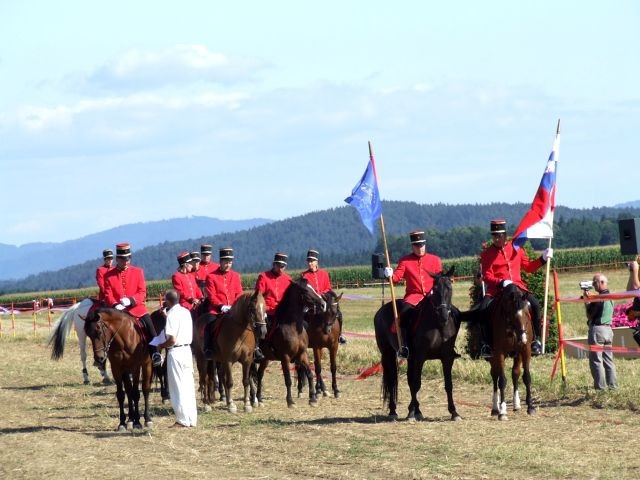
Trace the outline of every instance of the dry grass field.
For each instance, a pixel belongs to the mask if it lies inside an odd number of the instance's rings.
[[[47,328],[42,326],[34,339],[28,318],[15,339],[6,333],[6,316],[3,322],[4,336],[0,341],[0,403],[3,413],[0,425],[0,477],[5,478],[152,478],[156,477],[271,478],[340,478],[359,479],[382,478],[640,478],[640,458],[637,453],[640,363],[636,360],[617,359],[620,387],[617,391],[597,393],[591,387],[587,361],[568,360],[568,384],[549,380],[553,356],[533,359],[534,393],[539,410],[536,416],[509,412],[509,421],[500,422],[490,416],[491,389],[487,363],[463,357],[454,364],[454,394],[462,422],[449,422],[439,364],[432,362],[426,365],[420,398],[426,419],[422,422],[388,421],[380,396],[380,376],[356,381],[357,370],[377,361],[374,339],[353,337],[339,353],[341,398],[324,397],[314,409],[302,397],[292,409],[287,408],[280,366],[272,363],[266,375],[266,405],[249,413],[230,414],[220,405],[208,413],[200,409],[198,428],[178,431],[168,428],[175,420],[170,406],[161,404],[158,392],[152,393],[153,428],[138,432],[116,433],[117,409],[113,386],[101,386],[96,368],[91,368],[92,385],[82,386],[77,341],[70,339],[64,358],[59,362],[50,361],[46,340]],[[371,318],[380,301],[378,289],[346,291],[353,298],[342,300],[347,331],[371,332]],[[585,333],[580,310],[562,315],[571,334]],[[409,396],[405,375],[401,378],[399,414],[406,412]],[[456,303],[464,307],[467,284],[456,284]],[[622,284],[624,275],[611,272],[612,281]],[[574,278],[568,276],[566,283],[573,289]]]

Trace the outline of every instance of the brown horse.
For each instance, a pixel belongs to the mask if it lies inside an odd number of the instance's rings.
[[[152,377],[152,366],[147,345],[134,323],[134,317],[126,313],[110,308],[100,308],[89,315],[85,322],[85,331],[92,341],[95,361],[102,364],[108,359],[111,365],[112,373],[117,389],[116,396],[119,404],[120,416],[118,431],[126,430],[130,426],[135,429],[141,429],[139,408],[140,388],[139,390],[140,374],[142,374],[142,389],[144,400],[144,412],[145,426],[151,427],[152,423],[149,413],[148,401]],[[125,392],[128,398],[128,421],[124,411]]]
[[[523,379],[526,389],[527,414],[534,415],[536,410],[533,404],[531,393],[531,376],[530,372],[531,352],[530,338],[532,338],[531,308],[524,292],[514,284],[510,284],[496,297],[491,306],[492,343],[493,355],[490,360],[493,385],[492,410],[491,414],[501,420],[507,420],[507,411],[504,392],[506,384],[505,367],[505,356],[513,355],[512,379],[513,385],[513,407],[515,412],[520,409],[520,400],[518,390],[518,383],[522,368],[524,370]]]
[[[441,360],[449,412],[453,421],[461,420],[454,403],[453,396],[452,368],[456,355],[454,348],[461,321],[456,307],[451,304],[453,267],[447,273],[431,274],[434,280],[432,293],[424,298],[417,307],[417,312],[406,312],[408,316],[400,320],[407,321],[410,333],[408,340],[410,353],[407,362],[407,381],[409,385],[411,396],[409,407],[408,420],[423,420],[417,396],[421,387],[422,369],[426,360],[437,359]],[[392,303],[387,303],[381,307],[375,315],[374,322],[377,345],[381,353],[381,361],[383,369],[383,401],[388,403],[390,418],[398,418],[396,414],[398,382],[397,353],[398,346],[397,335],[390,330],[394,321]]]
[[[165,354],[162,365],[160,367],[154,368],[154,371],[156,378],[160,384],[160,392],[163,405],[170,400],[170,395],[168,385],[167,359]],[[159,308],[151,313],[150,315],[155,331],[160,332],[165,329],[167,316],[165,311],[163,308]]]
[[[260,292],[242,294],[234,303],[227,317],[223,317],[221,326],[215,341],[215,358],[220,362],[222,369],[220,377],[224,387],[227,406],[230,413],[237,413],[237,408],[233,400],[232,393],[233,384],[232,367],[234,363],[240,362],[242,366],[242,380],[244,388],[244,408],[247,413],[252,412],[252,404],[250,396],[250,373],[254,358],[254,352],[256,345],[256,341],[265,337],[267,329],[266,318],[266,308],[264,298]]]
[[[310,308],[318,304],[324,312],[326,308],[326,302],[313,288],[306,279],[300,277],[289,285],[275,311],[275,324],[270,325],[266,338],[260,341],[260,346],[266,358],[260,363],[257,373],[257,398],[260,404],[263,404],[262,390],[262,380],[269,361],[280,360],[287,390],[286,400],[289,407],[293,407],[295,403],[291,393],[291,377],[290,368],[292,363],[300,364],[304,370],[309,384],[309,403],[314,407],[317,403],[316,393],[313,383],[313,377],[309,365],[307,352],[308,344],[308,335],[303,325],[305,312],[305,307]]]
[[[223,401],[223,394],[224,390],[218,374],[220,370],[216,361],[207,359],[204,352],[204,338],[205,330],[209,325],[210,314],[205,313],[202,315],[198,316],[194,324],[192,347],[192,352],[195,357],[199,381],[199,388],[198,388],[205,411],[211,411],[212,406],[215,402],[215,393],[217,389],[220,393],[220,400]]]
[[[339,313],[339,302],[342,298],[342,294],[338,295],[331,290],[321,295],[328,305],[326,311],[309,314],[305,317],[306,323],[305,329],[307,330],[309,342],[309,348],[313,349],[314,359],[314,365],[316,377],[316,383],[315,387],[317,392],[322,392],[323,396],[328,396],[325,384],[322,375],[322,363],[323,349],[325,348],[329,351],[330,366],[332,378],[332,388],[335,398],[339,398],[340,394],[337,384],[337,365],[336,360],[339,343],[339,337],[341,333],[339,322],[336,321]],[[298,396],[300,398],[306,376],[301,368],[298,372]]]

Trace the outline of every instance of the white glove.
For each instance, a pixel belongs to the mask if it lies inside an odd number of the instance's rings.
[[[122,297],[124,298],[120,299],[120,303],[125,307],[127,307],[131,306],[131,300],[127,297]]]
[[[503,288],[504,288],[513,283],[511,280],[506,279],[501,282]]]
[[[545,262],[549,259],[553,258],[553,248],[549,247],[550,248],[545,249],[542,254],[542,258]]]
[[[125,306],[121,304],[117,304],[115,307],[115,309],[121,311],[125,310],[126,307]]]
[[[384,274],[385,278],[391,278],[393,274],[393,269],[390,267],[385,267],[384,270]]]
[[[221,308],[221,312],[223,313],[227,313],[229,310],[230,312],[231,306],[229,305],[222,305]]]

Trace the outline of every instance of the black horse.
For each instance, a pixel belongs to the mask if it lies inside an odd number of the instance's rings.
[[[421,387],[421,375],[425,360],[439,359],[442,365],[449,410],[452,420],[461,420],[453,400],[452,366],[457,355],[454,348],[460,325],[459,311],[451,304],[453,267],[446,273],[430,274],[434,280],[432,293],[424,298],[417,307],[417,316],[400,320],[410,322],[408,340],[410,353],[407,363],[407,378],[411,394],[408,417],[409,420],[422,420],[423,416],[420,410],[417,395]],[[398,348],[397,335],[392,330],[393,320],[393,311],[391,303],[387,303],[379,309],[374,318],[376,340],[380,351],[383,370],[383,401],[389,405],[389,417],[397,418],[396,408],[397,404],[398,378],[397,357],[396,352]]]

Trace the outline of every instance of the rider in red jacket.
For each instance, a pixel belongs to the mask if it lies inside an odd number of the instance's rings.
[[[105,294],[105,290],[104,277],[108,271],[112,269],[113,257],[114,259],[113,251],[109,249],[105,249],[103,252],[103,265],[96,269],[96,282],[99,290],[98,295],[98,302],[104,303],[106,298]]]
[[[406,284],[404,299],[397,302],[399,307],[398,311],[401,321],[401,328],[402,344],[397,355],[402,358],[407,358],[409,354],[407,338],[409,323],[416,312],[416,307],[424,297],[430,295],[433,287],[433,279],[429,273],[436,274],[443,272],[440,258],[435,255],[426,253],[426,240],[424,231],[414,231],[409,234],[413,252],[401,258],[395,271],[389,267],[385,267],[385,276],[396,283],[404,278]]]

